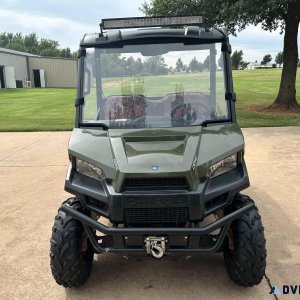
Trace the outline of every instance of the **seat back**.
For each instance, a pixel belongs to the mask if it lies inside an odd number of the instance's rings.
[[[144,96],[140,95],[125,95],[123,96],[109,96],[106,101],[104,108],[104,119],[108,120],[127,119],[134,119],[139,118],[145,116],[146,100]]]
[[[159,100],[146,99],[143,95],[123,95],[109,96],[106,101],[104,108],[104,119],[108,120],[127,119],[135,119],[147,116],[166,116],[173,117],[172,114],[176,113],[177,117],[184,116],[188,114],[193,121],[209,120],[212,113],[208,97],[204,94],[199,92],[192,92],[188,93],[171,93]]]

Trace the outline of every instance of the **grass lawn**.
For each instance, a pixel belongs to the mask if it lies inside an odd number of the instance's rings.
[[[76,93],[75,89],[54,89],[10,89],[0,90],[0,131],[33,131],[56,130],[69,130],[73,128],[75,115],[74,102]]]
[[[52,89],[0,89],[0,131],[29,131],[52,130],[70,130],[73,128],[75,112],[74,101],[76,93],[75,89]],[[234,83],[237,96],[237,112],[239,124],[243,127],[278,126],[283,126],[300,125],[300,115],[270,114],[255,111],[252,106],[268,105],[272,103],[276,96],[278,89],[280,78],[281,70],[277,69],[270,70],[260,70],[238,71],[234,71]],[[160,93],[164,94],[167,84],[175,84],[183,80],[186,88],[195,81],[199,82],[199,77],[206,75],[204,74],[190,74],[182,79],[179,75],[173,75],[153,77],[145,77],[145,85],[148,92],[151,87]],[[118,93],[121,89],[114,84],[108,84],[103,93]],[[300,104],[300,80],[297,81],[298,101]],[[203,77],[201,84],[207,84]]]
[[[297,114],[269,114],[253,111],[253,109],[248,109],[254,106],[266,106],[272,104],[277,95],[280,83],[281,69],[271,69],[269,70],[245,70],[235,71],[233,72],[235,90],[237,94],[237,100],[236,104],[237,110],[237,116],[240,126],[245,127],[283,126],[291,126],[300,125],[300,114],[296,115]],[[297,91],[297,100],[300,105],[300,70],[298,67],[298,75],[296,87]]]

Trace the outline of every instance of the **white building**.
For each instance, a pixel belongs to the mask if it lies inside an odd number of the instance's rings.
[[[59,58],[47,57],[43,57],[28,53],[2,48],[0,48],[0,88],[32,87],[76,87],[77,73],[77,63],[76,59]]]
[[[254,62],[253,63],[249,63],[247,67],[248,70],[251,70],[265,68],[263,69],[273,68],[273,64],[271,63],[266,64],[268,65],[261,65],[260,63]]]

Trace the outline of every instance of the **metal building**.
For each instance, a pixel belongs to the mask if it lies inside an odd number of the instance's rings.
[[[18,51],[2,48],[0,48],[0,88],[14,88],[18,87],[22,85],[24,81],[29,80],[28,57],[34,57],[35,55]]]
[[[30,77],[31,82],[33,82],[35,87],[39,86],[38,78],[39,78],[38,72],[40,72],[40,78],[44,77],[46,87],[76,87],[77,73],[77,63],[76,59],[59,58],[47,57],[28,57],[29,65],[29,69],[31,70]]]
[[[59,58],[47,57],[43,57],[28,53],[2,48],[0,48],[0,88],[32,87],[76,87],[77,71],[77,63],[76,59]]]

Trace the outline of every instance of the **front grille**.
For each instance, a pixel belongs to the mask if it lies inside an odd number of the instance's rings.
[[[185,190],[189,189],[189,186],[187,181],[185,177],[181,177],[177,178],[126,178],[124,181],[123,186],[123,190],[127,190],[131,191],[136,190],[151,190],[155,189],[162,190],[172,189],[173,190]]]
[[[129,208],[125,209],[125,214],[127,224],[149,224],[172,223],[180,223],[188,221],[188,207],[174,207],[172,208]]]

